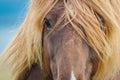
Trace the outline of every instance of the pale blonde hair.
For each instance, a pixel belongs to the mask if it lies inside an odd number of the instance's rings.
[[[65,10],[65,14],[64,14],[67,19],[72,26],[78,33],[87,43],[94,51],[97,55],[100,61],[99,60],[97,72],[95,74],[92,79],[95,80],[108,80],[113,76],[119,71],[120,63],[120,56],[119,52],[120,44],[120,36],[119,38],[120,32],[120,20],[119,16],[120,12],[120,0],[63,0],[64,2]],[[15,38],[14,39],[8,47],[3,53],[1,57],[2,62],[8,62],[11,67],[11,71],[13,76],[15,80],[21,80],[23,79],[26,72],[31,66],[33,63],[37,63],[41,66],[41,70],[42,68],[42,41],[42,32],[44,23],[44,19],[45,17],[48,13],[55,5],[59,0],[32,0],[31,3],[30,8],[23,23],[17,33]],[[82,31],[79,27],[78,29],[78,24],[80,24],[83,30]]]

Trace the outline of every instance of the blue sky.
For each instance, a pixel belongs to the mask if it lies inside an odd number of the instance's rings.
[[[24,19],[26,12],[28,8],[28,0],[0,0],[0,54],[12,39],[16,32],[19,26],[22,22]]]

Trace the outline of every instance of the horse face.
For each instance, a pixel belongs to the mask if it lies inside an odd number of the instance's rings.
[[[64,7],[62,2],[58,4],[56,4],[56,5],[48,14],[46,17],[47,21],[46,19],[43,38],[43,45],[45,57],[47,55],[46,59],[43,60],[45,60],[49,59],[48,62],[50,59],[50,69],[51,69],[54,80],[90,80],[90,78],[92,70],[92,65],[90,57],[90,52],[89,48],[85,42],[72,27],[70,24],[66,25],[64,28],[60,29],[61,28],[63,23],[65,23],[65,20],[52,31],[52,33],[49,32],[54,28],[51,27],[55,25],[56,21],[58,21],[61,15],[64,11]]]

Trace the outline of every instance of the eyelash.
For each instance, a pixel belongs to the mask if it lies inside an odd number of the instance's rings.
[[[46,17],[45,20],[45,24],[48,29],[50,29],[52,27],[50,22]]]

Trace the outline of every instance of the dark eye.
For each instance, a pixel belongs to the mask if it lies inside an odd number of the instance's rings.
[[[46,17],[45,20],[45,24],[48,29],[50,29],[52,27],[50,22]]]

